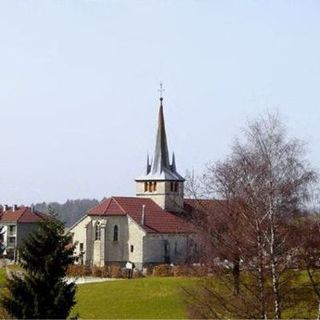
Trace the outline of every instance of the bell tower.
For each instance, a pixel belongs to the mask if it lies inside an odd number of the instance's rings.
[[[156,137],[156,143],[152,161],[150,162],[149,155],[147,158],[146,171],[144,175],[136,179],[136,195],[139,197],[148,197],[155,201],[159,206],[168,211],[173,212],[183,212],[184,184],[185,179],[177,172],[176,167],[175,156],[173,152],[171,163],[170,164],[165,125],[163,110],[163,98],[161,95],[160,100],[160,105],[158,117],[158,125]]]

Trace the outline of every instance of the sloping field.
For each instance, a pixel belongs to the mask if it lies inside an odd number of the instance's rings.
[[[187,312],[182,287],[187,287],[195,283],[196,279],[186,278],[151,278],[146,278],[108,282],[87,284],[78,285],[77,298],[78,303],[72,310],[71,316],[79,315],[80,318],[91,319],[96,318],[129,319],[182,319],[187,318]]]

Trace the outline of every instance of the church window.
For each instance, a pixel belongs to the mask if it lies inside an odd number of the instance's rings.
[[[113,235],[113,241],[118,241],[118,226],[116,225],[114,226]]]
[[[97,222],[95,228],[95,240],[100,240],[101,238],[101,229],[100,224],[101,223]]]
[[[173,192],[174,190],[174,183],[172,182],[170,182],[170,191]]]
[[[148,191],[151,192],[152,192],[152,183],[150,182],[148,182]]]
[[[130,247],[130,251],[131,253],[134,252],[134,246],[132,244]]]
[[[174,189],[175,192],[178,192],[178,182],[175,182]]]
[[[155,181],[153,184],[153,191],[156,191],[157,189],[157,183]]]
[[[148,184],[146,181],[144,184],[144,191],[147,192],[148,190]]]
[[[84,244],[82,243],[79,244],[80,251],[81,253],[84,249]]]

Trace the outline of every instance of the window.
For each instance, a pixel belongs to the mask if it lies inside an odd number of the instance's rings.
[[[81,248],[79,248],[80,250],[81,253],[84,249],[84,244],[82,243],[80,243],[79,247]]]
[[[178,182],[175,182],[174,191],[177,192],[178,192]]]
[[[9,237],[9,244],[12,244],[10,245],[15,244],[15,237]]]
[[[130,252],[134,252],[134,246],[132,244],[130,247]]]
[[[95,240],[100,240],[101,238],[101,229],[100,224],[101,223],[97,222],[95,228]]]
[[[145,192],[153,192],[157,190],[157,182],[155,181],[148,181],[150,182],[145,182],[144,188]]]
[[[114,226],[113,235],[113,241],[118,241],[118,226],[116,225]]]
[[[10,225],[9,228],[9,232],[10,234],[14,234],[16,229],[16,226],[14,225]]]

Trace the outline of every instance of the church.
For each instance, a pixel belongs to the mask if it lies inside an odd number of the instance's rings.
[[[171,263],[176,264],[190,262],[194,256],[197,249],[194,239],[195,234],[193,226],[181,217],[185,207],[192,205],[192,199],[184,200],[184,185],[185,179],[178,173],[174,153],[170,162],[163,109],[163,100],[161,96],[160,103],[155,148],[152,160],[147,159],[145,174],[135,179],[136,189],[136,197],[113,196],[104,200],[88,211],[86,215],[70,228],[76,248],[75,252],[79,259],[80,264],[101,266],[109,264],[119,264],[123,265],[128,261],[132,261],[138,269],[150,264]]]

